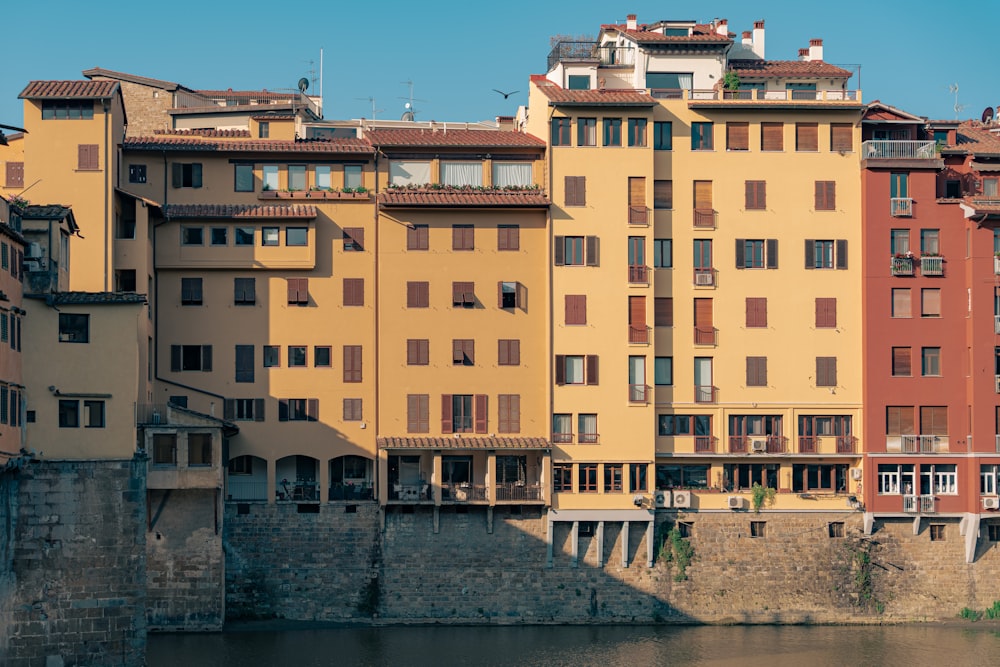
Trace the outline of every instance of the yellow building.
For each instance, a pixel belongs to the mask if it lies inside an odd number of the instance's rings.
[[[0,471],[13,458],[19,457],[25,444],[23,426],[25,406],[23,371],[23,346],[24,336],[28,331],[24,323],[22,271],[28,265],[23,262],[26,247],[29,257],[35,253],[22,234],[22,208],[12,205],[4,198],[0,197],[0,372]]]

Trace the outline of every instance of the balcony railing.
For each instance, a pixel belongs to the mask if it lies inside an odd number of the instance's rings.
[[[903,495],[903,511],[909,513],[933,513],[935,510],[935,497],[932,495]]]
[[[592,41],[561,41],[556,44],[550,52],[547,59],[547,71],[551,71],[557,64],[563,61],[582,60],[598,60],[601,66],[608,67],[626,67],[634,65],[636,49],[614,45],[600,46],[598,42]]]
[[[893,276],[914,276],[914,263],[912,257],[892,257],[891,271]]]
[[[995,375],[995,381],[996,393],[1000,395],[1000,375]]]
[[[553,432],[552,435],[552,442],[554,443],[561,444],[572,443],[574,439],[574,433],[558,432]]]
[[[694,286],[715,286],[716,282],[715,277],[715,272],[714,268],[694,268]]]
[[[861,90],[759,90],[755,89],[751,90],[730,91],[710,89],[696,89],[688,91],[673,91],[681,94],[676,98],[681,99],[683,93],[687,93],[687,99],[701,101],[734,100],[801,101],[810,101],[825,102],[829,101],[848,102],[859,102],[861,98]],[[655,98],[657,92],[672,92],[670,91],[652,91]]]
[[[701,209],[695,208],[693,211],[693,226],[701,228],[715,228],[717,225],[717,212],[713,209]]]
[[[579,444],[595,444],[599,442],[599,433],[579,433],[578,440]]]
[[[808,436],[800,435],[798,439],[799,443],[798,448],[799,453],[808,454],[815,454],[820,453],[819,449],[822,441],[828,438],[835,439],[835,448],[837,454],[850,454],[855,452],[856,440],[855,436]]]
[[[901,436],[901,451],[904,453],[935,453],[935,444],[938,442],[938,436],[932,435],[909,435],[905,434]]]
[[[944,272],[943,267],[944,259],[940,256],[925,256],[920,258],[921,274],[925,276],[942,276]]]
[[[712,436],[695,436],[694,441],[694,448],[696,453],[715,453],[716,449],[716,438]]]
[[[747,436],[729,436],[728,443],[728,447],[729,453],[747,453],[749,449],[749,442]]]
[[[913,200],[912,198],[890,198],[890,215],[893,217],[912,217]]]
[[[694,329],[694,344],[699,345],[717,345],[718,335],[718,330],[713,327],[700,327],[696,326]]]
[[[857,447],[857,437],[847,435],[845,436],[836,436],[836,450],[838,454],[851,454],[856,453]]]
[[[442,483],[442,500],[454,502],[480,502],[488,500],[488,494],[486,485],[476,485],[465,483]]]
[[[629,225],[648,226],[649,222],[649,209],[643,206],[628,205],[628,221]]]
[[[994,273],[998,275],[1000,275],[1000,257],[995,257],[994,260]]]
[[[808,454],[814,454],[818,452],[819,438],[818,436],[799,436],[799,453]]]
[[[650,327],[642,325],[628,325],[628,342],[631,344],[648,344],[650,341]]]
[[[514,482],[512,483],[497,483],[495,487],[496,497],[497,501],[538,501],[542,500],[541,487],[539,484],[531,484],[520,482]]]
[[[226,482],[227,496],[227,501],[240,502],[256,501],[267,502],[267,481],[263,479],[254,479],[254,478],[229,475]]]
[[[729,453],[757,453],[782,454],[787,452],[787,438],[779,435],[733,435],[729,437]]]
[[[862,142],[862,154],[865,159],[934,159],[938,156],[935,141],[887,140],[870,140]]]
[[[694,400],[697,403],[715,403],[717,400],[717,388],[710,385],[695,385]]]
[[[635,404],[643,404],[648,403],[649,391],[649,386],[642,384],[629,384],[629,402]]]
[[[647,266],[637,265],[630,265],[628,268],[628,280],[629,284],[648,285],[649,281],[649,269]]]
[[[995,332],[996,334],[1000,334],[1000,315],[996,315],[994,316],[995,322]]]

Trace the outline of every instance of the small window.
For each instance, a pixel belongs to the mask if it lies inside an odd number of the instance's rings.
[[[460,366],[475,366],[475,341],[472,339],[453,339],[453,365]]]
[[[253,164],[236,164],[234,167],[234,191],[239,192],[253,192],[255,189]]]
[[[265,368],[270,367],[280,367],[280,347],[276,345],[265,345],[263,348],[263,365]]]
[[[210,230],[210,241],[212,246],[228,246],[228,227],[212,227]]]
[[[195,227],[183,226],[181,229],[181,244],[187,246],[200,246],[204,244],[204,229],[201,227]]]
[[[654,251],[654,268],[672,268],[672,239],[654,239],[653,245]]]
[[[621,138],[622,118],[604,118],[603,127],[603,146],[622,146]]]
[[[136,271],[133,269],[120,269],[115,271],[115,292],[136,292]]]
[[[460,225],[452,225],[453,239],[453,250],[458,251],[469,251],[474,250],[474,225],[462,224]]]
[[[693,122],[691,126],[691,149],[695,151],[708,151],[714,149],[713,136],[713,123],[709,122]]]
[[[234,278],[234,305],[255,305],[255,278]]]
[[[829,538],[845,538],[845,522],[830,522],[828,525],[828,534]]]
[[[597,118],[584,118],[582,117],[577,119],[577,146],[597,146],[597,141],[596,136]]]
[[[75,428],[79,427],[79,401],[75,400],[59,400],[58,409],[59,428]]]
[[[655,357],[654,368],[654,381],[656,386],[669,386],[673,384],[673,358],[668,356],[660,356]]]
[[[429,229],[427,224],[414,224],[407,227],[407,250],[428,250],[429,246]]]
[[[560,117],[551,119],[551,146],[567,146],[571,145],[571,118]]]
[[[255,229],[251,227],[237,227],[234,231],[234,245],[239,246],[253,246],[255,242]]]
[[[154,465],[176,465],[177,461],[177,435],[172,433],[169,434],[162,433],[153,435],[153,452],[152,461]]]
[[[934,377],[941,376],[941,347],[923,347],[921,350],[921,374],[925,377]]]
[[[429,282],[419,282],[411,281],[407,283],[407,308],[429,308]]]
[[[308,243],[308,228],[304,227],[288,227],[286,230],[286,246],[306,246]]]
[[[188,433],[188,467],[195,467],[212,466],[212,438],[210,433]]]
[[[296,191],[303,191],[306,187],[306,167],[303,165],[289,165],[287,174],[288,178],[288,190],[293,192]]]
[[[590,90],[590,82],[591,78],[590,75],[568,75],[568,90]]]
[[[307,366],[307,346],[288,346],[288,367],[303,367]]]
[[[78,144],[78,170],[87,170],[91,171],[100,169],[99,160],[99,145],[95,144]]]
[[[279,169],[277,165],[262,165],[262,186],[265,191],[279,189]]]
[[[988,536],[988,540],[992,542],[1000,542],[1000,524],[994,523],[988,523],[987,526]]]
[[[259,122],[258,127],[258,138],[269,138],[269,130],[270,122]]]
[[[202,163],[172,163],[172,184],[174,188],[202,188]]]
[[[59,313],[59,342],[84,343],[89,343],[89,314]]]
[[[262,246],[280,246],[280,229],[277,227],[262,227]]]
[[[146,169],[146,165],[142,164],[140,165],[129,165],[129,183],[147,183]]]
[[[653,146],[654,150],[672,150],[672,122],[654,122],[653,133]]]
[[[498,339],[498,366],[520,366],[520,339]]]
[[[644,147],[647,145],[646,134],[647,120],[643,118],[629,118],[627,127],[628,129],[628,145],[634,147]]]
[[[203,285],[202,278],[198,277],[181,278],[181,304],[186,306],[203,304]]]
[[[331,354],[331,346],[314,346],[314,367],[330,367],[332,355]]]
[[[930,541],[945,541],[945,525],[941,524],[929,524],[929,531]]]
[[[344,186],[346,189],[357,190],[362,187],[362,169],[361,165],[344,165]]]
[[[762,521],[750,521],[750,538],[762,538],[766,537],[766,522]]]
[[[818,151],[818,123],[796,123],[795,127],[796,133],[796,151],[803,152],[813,152]]]
[[[363,402],[361,398],[343,398],[343,421],[363,421]]]

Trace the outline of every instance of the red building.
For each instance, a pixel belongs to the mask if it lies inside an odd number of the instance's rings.
[[[1000,173],[1000,126],[923,119],[877,102],[870,105],[862,121],[862,189],[864,237],[863,296],[864,322],[863,345],[866,460],[863,499],[869,533],[878,519],[913,518],[916,533],[926,528],[931,539],[965,539],[967,560],[973,560],[982,519],[987,522],[982,532],[1000,538],[1000,513],[996,526],[991,519],[1000,503],[997,496],[1000,465],[1000,261],[994,255],[999,250],[1000,198],[997,194],[997,178]]]

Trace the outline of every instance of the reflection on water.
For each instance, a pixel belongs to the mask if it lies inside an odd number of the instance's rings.
[[[300,667],[334,665],[430,667],[475,666],[618,667],[662,665],[802,667],[885,665],[954,665],[993,664],[1000,651],[1000,632],[995,628],[971,625],[967,627],[913,626],[851,627],[804,626],[660,627],[641,626],[529,627],[470,627],[450,626],[264,631],[241,631],[204,635],[150,635],[148,659],[149,667],[172,666],[192,667],[258,665]]]

